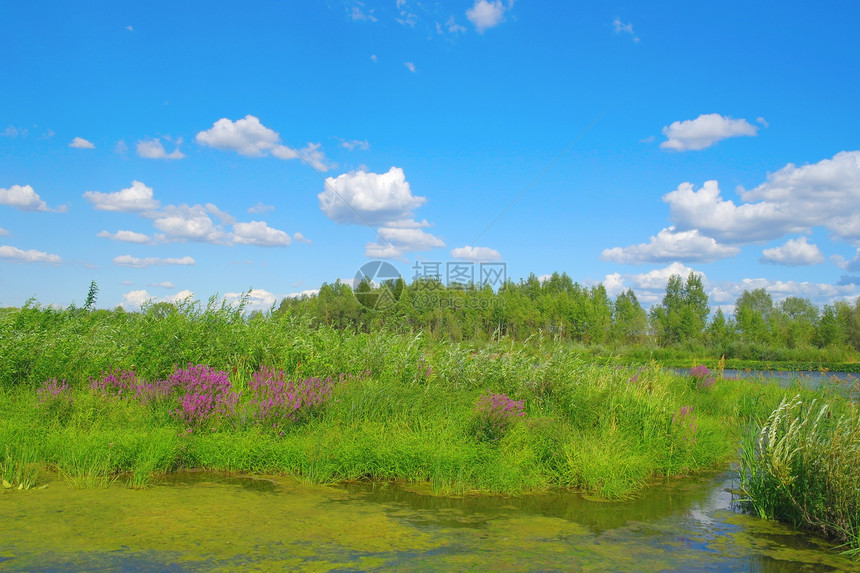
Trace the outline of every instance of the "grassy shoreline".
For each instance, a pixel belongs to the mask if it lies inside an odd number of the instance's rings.
[[[189,468],[291,475],[314,484],[356,480],[396,480],[420,484],[439,494],[512,494],[566,488],[613,499],[634,496],[656,478],[706,471],[736,458],[739,444],[749,427],[755,432],[786,399],[825,402],[841,412],[857,411],[828,384],[816,390],[759,381],[725,379],[701,366],[682,376],[655,363],[637,367],[601,365],[568,343],[537,339],[525,343],[500,342],[474,347],[389,331],[349,332],[286,317],[245,317],[232,307],[211,305],[160,315],[88,312],[76,313],[24,309],[0,323],[0,473],[5,491],[37,486],[41,470],[56,470],[74,487],[100,487],[123,477],[129,487],[147,487],[158,474]]]

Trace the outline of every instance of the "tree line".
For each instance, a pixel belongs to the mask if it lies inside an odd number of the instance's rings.
[[[700,276],[692,272],[685,279],[677,274],[669,278],[663,300],[646,312],[631,288],[611,299],[603,285],[585,286],[573,281],[566,273],[555,273],[543,282],[533,274],[520,282],[506,281],[498,290],[474,284],[446,286],[435,280],[418,279],[408,286],[402,278],[377,285],[364,281],[355,288],[339,281],[323,284],[317,295],[283,299],[275,313],[308,316],[333,327],[368,331],[381,326],[424,333],[435,338],[457,341],[478,341],[508,338],[523,340],[538,334],[590,345],[652,346],[706,349],[718,356],[754,359],[777,359],[776,350],[792,350],[794,358],[805,350],[840,349],[853,353],[860,350],[860,298],[853,303],[839,301],[819,308],[806,298],[791,296],[776,302],[764,288],[745,292],[735,301],[735,314],[727,316],[720,308],[712,313]]]

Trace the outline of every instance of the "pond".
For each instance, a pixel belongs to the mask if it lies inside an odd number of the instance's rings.
[[[822,541],[735,511],[731,503],[732,471],[657,484],[636,501],[600,502],[570,492],[512,497],[436,497],[418,488],[391,484],[352,484],[328,487],[303,484],[286,477],[231,476],[199,472],[176,473],[149,489],[133,490],[118,482],[106,489],[73,489],[60,479],[49,481],[44,489],[0,494],[0,571],[209,571],[213,570],[370,571],[532,570],[607,571],[860,571],[860,563],[847,559]]]

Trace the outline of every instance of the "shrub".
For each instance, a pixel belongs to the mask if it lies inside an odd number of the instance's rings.
[[[493,393],[489,390],[478,398],[474,409],[475,417],[474,429],[476,437],[480,440],[498,441],[516,419],[525,416],[523,400],[517,401],[513,400],[503,393]]]
[[[180,408],[174,411],[173,415],[191,425],[202,425],[208,422],[216,422],[232,416],[240,395],[233,390],[232,385],[226,372],[202,365],[193,366],[189,363],[188,369],[178,369],[168,377],[168,384],[184,389],[185,393],[182,398]]]

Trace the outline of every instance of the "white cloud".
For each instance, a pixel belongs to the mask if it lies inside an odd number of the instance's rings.
[[[168,159],[175,160],[184,158],[186,156],[178,149],[182,142],[181,138],[177,140],[175,150],[168,154],[165,149],[159,138],[155,138],[150,140],[144,140],[138,141],[136,148],[139,156],[143,158],[156,159]]]
[[[310,289],[299,292],[295,292],[287,294],[285,298],[296,298],[309,297],[318,295],[320,289]],[[346,284],[351,284],[352,279],[348,279]]]
[[[128,151],[128,147],[124,140],[119,140],[116,144],[114,148],[114,152],[119,155],[125,157]]]
[[[196,141],[200,144],[209,146],[222,150],[234,151],[242,155],[254,157],[263,156],[274,150],[289,151],[289,149],[282,150],[281,139],[277,132],[262,125],[258,118],[251,115],[247,116],[234,122],[226,118],[216,121],[209,130],[199,132],[196,136]]]
[[[664,290],[669,279],[673,275],[678,275],[685,279],[688,277],[690,272],[694,272],[704,278],[704,273],[696,271],[678,262],[674,262],[668,266],[661,269],[656,269],[646,273],[629,275],[628,278],[634,289],[655,290]]]
[[[216,225],[209,215],[213,214],[232,222],[232,218],[220,211],[213,205],[209,204],[205,206],[199,205],[189,206],[184,204],[179,206],[168,205],[160,212],[154,215],[154,226],[164,234],[156,237],[168,241],[194,241],[216,243],[223,243],[228,242],[228,236],[220,225]]]
[[[163,302],[174,303],[194,298],[194,293],[189,290],[183,290],[178,293],[159,298],[151,295],[145,290],[135,290],[127,293],[123,294],[123,301],[120,306],[126,309],[132,309],[141,307],[145,302],[156,303]]]
[[[19,135],[25,136],[28,132],[25,128],[19,128],[9,125],[0,135],[8,137],[16,137]]]
[[[449,17],[444,26],[448,33],[457,35],[466,32],[466,28],[463,26],[457,23],[455,18],[453,15]]]
[[[176,287],[175,286],[172,282],[168,281],[163,281],[165,282],[153,283],[149,283],[148,286],[152,287],[156,287],[169,289],[173,289]]]
[[[625,290],[624,279],[621,274],[616,272],[606,276],[602,282],[607,291],[607,294],[612,297],[616,296]]]
[[[237,223],[233,225],[233,239],[235,243],[267,247],[280,246],[289,246],[291,242],[290,236],[283,231],[269,227],[267,223],[260,221],[253,221],[246,223]]]
[[[366,140],[341,140],[341,146],[345,148],[350,151],[353,151],[357,149],[367,151],[365,150],[369,150],[370,146],[369,142],[365,139]]]
[[[251,207],[247,211],[248,213],[257,214],[265,213],[266,212],[275,210],[275,206],[267,205],[259,201],[258,203]]]
[[[293,236],[294,240],[303,243],[307,244],[311,244],[312,242],[311,240],[306,238],[301,232],[296,232]]]
[[[466,11],[466,15],[469,21],[475,26],[477,31],[482,34],[485,29],[494,27],[501,23],[504,19],[505,12],[513,6],[512,0],[506,8],[500,0],[476,0],[471,8]]]
[[[635,35],[632,23],[624,23],[618,18],[614,18],[613,25],[615,33],[618,34],[624,33],[633,36],[633,42],[639,42],[639,37]]]
[[[348,10],[348,14],[353,21],[363,21],[378,22],[377,18],[373,14],[374,10],[372,8],[367,14],[363,10],[364,4],[359,2],[357,6],[353,6],[352,8]]]
[[[649,262],[665,262],[676,261],[699,262],[709,262],[730,257],[739,253],[740,249],[733,246],[722,245],[713,239],[705,236],[695,229],[689,231],[677,232],[673,226],[661,230],[656,237],[652,236],[647,244],[632,245],[627,247],[616,247],[604,250],[601,255],[604,260],[622,263],[637,264]]]
[[[87,191],[82,195],[98,210],[121,212],[137,212],[157,209],[160,203],[153,198],[153,190],[140,181],[134,180],[131,187],[112,193],[106,193],[94,191]]]
[[[663,149],[668,149],[677,151],[698,150],[704,149],[719,141],[732,137],[757,135],[758,128],[749,123],[744,119],[734,119],[713,113],[711,114],[703,114],[694,120],[676,121],[661,130],[668,139],[659,146]]]
[[[817,246],[813,244],[808,243],[806,237],[799,237],[801,238],[788,240],[783,246],[764,250],[763,255],[759,260],[763,263],[791,266],[813,265],[824,262],[825,258]]]
[[[71,143],[69,143],[69,147],[81,149],[92,149],[96,146],[91,142],[83,138],[79,137],[75,137]]]
[[[319,143],[309,143],[302,149],[298,151],[282,143],[280,135],[275,131],[262,125],[259,119],[251,115],[233,122],[225,117],[215,122],[209,130],[199,132],[196,136],[196,140],[199,144],[213,147],[222,150],[234,151],[242,155],[253,157],[262,157],[270,154],[275,157],[287,160],[301,158],[316,169],[322,171],[326,171],[330,168]]]
[[[0,205],[11,206],[23,211],[36,211],[47,212],[51,210],[30,185],[21,186],[19,185],[12,185],[9,189],[0,188]]]
[[[252,289],[248,292],[244,293],[225,293],[225,300],[230,304],[235,306],[244,298],[246,303],[244,308],[249,311],[258,310],[263,311],[268,310],[275,305],[280,297],[264,289]]]
[[[4,245],[0,247],[0,258],[15,262],[23,263],[40,262],[44,263],[57,264],[62,262],[61,257],[55,254],[50,254],[32,249],[26,251],[10,246]]]
[[[114,233],[109,233],[106,229],[97,234],[97,237],[106,238],[117,241],[144,244],[153,243],[153,239],[147,235],[131,231],[121,230]]]
[[[850,261],[845,259],[842,255],[834,255],[830,257],[833,262],[842,269],[851,272],[860,272],[860,249],[857,249],[856,255]]]
[[[412,195],[410,186],[401,168],[393,167],[386,173],[368,173],[364,171],[350,172],[334,178],[330,177],[325,180],[325,190],[318,195],[321,210],[331,219],[338,223],[365,224],[376,225],[399,219],[408,219],[412,217],[412,211],[426,202],[426,198]]]
[[[451,254],[452,258],[475,262],[493,262],[500,261],[502,257],[498,251],[488,247],[475,247],[467,245],[466,246],[452,249]]]
[[[745,291],[750,291],[761,288],[767,290],[777,301],[790,296],[808,298],[815,304],[829,303],[851,295],[856,291],[856,284],[837,285],[822,283],[771,280],[764,278],[745,278],[738,282],[720,283],[720,298],[726,302],[733,302]]]
[[[370,258],[401,258],[405,252],[414,252],[425,251],[440,247],[444,247],[445,243],[437,237],[418,228],[393,228],[383,227],[378,230],[378,242],[366,243],[365,255]]]
[[[114,258],[112,261],[115,265],[134,268],[143,268],[151,266],[179,265],[184,266],[188,266],[197,264],[192,257],[188,256],[180,258],[163,258],[153,257],[139,258],[128,255],[122,255]]]
[[[416,67],[414,63],[412,62],[404,62],[405,67],[411,72],[414,73],[416,72]]]
[[[632,23],[624,24],[620,19],[616,18],[613,22],[613,25],[616,33],[623,33],[621,32],[632,34],[634,33]]]
[[[307,163],[315,169],[322,172],[328,171],[332,167],[328,164],[324,153],[320,150],[321,144],[317,143],[308,143],[305,147],[299,150],[298,155]]]
[[[768,176],[766,182],[749,191],[741,189],[739,193],[743,201],[760,201],[778,206],[782,209],[791,211],[792,215],[799,219],[805,219],[806,227],[823,224],[845,240],[860,240],[860,151],[844,151],[836,154],[832,159],[824,159],[817,163],[800,166],[789,164]]]
[[[823,226],[834,232],[837,237],[852,243],[860,243],[860,151],[839,152],[833,158],[800,167],[790,164],[769,175],[766,182],[748,191],[741,188],[737,191],[745,204],[737,205],[732,201],[723,199],[717,181],[709,181],[698,191],[689,183],[683,183],[676,190],[664,195],[663,200],[670,205],[670,215],[677,228],[684,230],[695,228],[719,241],[739,244],[776,239],[786,235],[806,232],[814,227]]]
[[[0,228],[0,236],[6,236],[10,234],[10,231],[6,230],[8,229]]]

